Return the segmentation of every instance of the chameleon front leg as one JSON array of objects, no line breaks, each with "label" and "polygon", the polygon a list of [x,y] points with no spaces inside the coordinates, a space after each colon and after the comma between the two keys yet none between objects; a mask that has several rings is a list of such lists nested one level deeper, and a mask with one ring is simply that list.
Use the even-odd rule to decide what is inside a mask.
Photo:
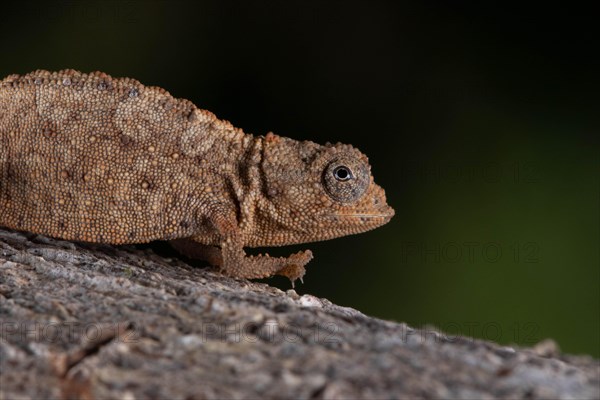
[{"label": "chameleon front leg", "polygon": [[229,239],[221,245],[221,251],[223,262],[221,268],[224,273],[234,277],[253,278],[262,278],[269,277],[273,275],[280,275],[289,278],[293,284],[296,279],[302,279],[306,271],[304,267],[313,257],[311,250],[302,251],[291,255],[287,257],[272,257],[267,254],[263,255],[250,256],[246,255],[242,247],[233,240]]},{"label": "chameleon front leg", "polygon": [[205,245],[200,243],[193,238],[172,240],[170,243],[178,252],[190,258],[204,260],[214,266],[219,267],[224,274],[234,277],[252,279],[269,277],[275,275],[280,275],[289,278],[293,284],[296,279],[302,279],[305,273],[305,265],[313,258],[311,250],[303,251],[293,254],[288,257],[274,257],[267,255],[247,256],[242,247],[233,240],[226,240],[221,247]]},{"label": "chameleon front leg", "polygon": [[191,258],[202,259],[219,268],[224,274],[234,277],[252,279],[269,277],[275,275],[280,275],[289,278],[293,284],[296,279],[302,279],[305,273],[305,266],[313,257],[312,252],[307,250],[296,253],[286,257],[272,257],[267,254],[247,256],[244,250],[241,235],[233,217],[227,219],[220,209],[207,219],[221,238],[220,246],[213,246],[202,244],[202,238],[200,237],[172,240],[171,245],[179,252]]}]

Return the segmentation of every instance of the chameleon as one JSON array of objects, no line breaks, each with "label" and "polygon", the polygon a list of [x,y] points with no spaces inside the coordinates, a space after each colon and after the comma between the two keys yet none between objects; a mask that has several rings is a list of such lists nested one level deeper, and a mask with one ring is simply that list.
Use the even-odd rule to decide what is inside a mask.
[{"label": "chameleon", "polygon": [[39,70],[25,75],[11,75],[0,81],[0,226],[66,240],[117,245],[145,243],[156,240],[167,240],[184,255],[204,260],[228,276],[251,279],[282,275],[294,282],[305,275],[305,265],[314,257],[309,249],[283,257],[247,254],[244,248],[280,246],[320,241],[367,231],[386,224],[395,213],[387,203],[384,190],[374,182],[368,158],[352,145],[338,143],[321,145],[310,141],[298,141],[269,132],[265,135],[250,135],[187,100],[174,98],[163,88],[146,86],[131,78],[114,78],[102,72],[82,73],[73,69],[54,72]]}]

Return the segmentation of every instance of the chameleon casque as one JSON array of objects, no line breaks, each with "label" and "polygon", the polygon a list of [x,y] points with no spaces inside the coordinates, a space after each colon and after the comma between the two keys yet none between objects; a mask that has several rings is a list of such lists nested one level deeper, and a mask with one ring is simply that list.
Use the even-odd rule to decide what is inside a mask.
[{"label": "chameleon casque", "polygon": [[367,157],[350,145],[338,144],[321,145],[308,141],[297,141],[270,133],[265,136],[252,136],[185,100],[173,98],[167,91],[157,87],[147,87],[130,78],[117,79],[100,72],[86,74],[73,70],[50,72],[41,70],[25,75],[10,75],[0,82],[0,226],[76,241],[115,244],[143,243],[155,240],[171,240],[175,248],[192,257],[206,260],[226,274],[236,277],[255,278],[282,275],[293,281],[305,275],[304,267],[313,257],[309,249],[286,257],[247,256],[243,248],[276,246],[325,240],[366,231],[387,223],[395,213],[387,204],[384,190],[373,182]]}]

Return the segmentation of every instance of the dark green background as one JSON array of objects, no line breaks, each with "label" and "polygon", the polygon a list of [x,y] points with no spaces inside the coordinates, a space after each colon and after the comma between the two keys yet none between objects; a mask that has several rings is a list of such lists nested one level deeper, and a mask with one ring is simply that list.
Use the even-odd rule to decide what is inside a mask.
[{"label": "dark green background", "polygon": [[[599,50],[592,34],[592,15],[559,9],[502,9],[445,2],[293,1],[251,2],[71,2],[5,4],[0,15],[0,76],[40,69],[101,70],[115,76],[131,76],[146,84],[162,86],[178,97],[186,98],[253,134],[273,132],[298,139],[352,143],[369,155],[376,179],[386,190],[397,215],[389,225],[369,233],[306,246],[317,255],[298,291],[324,297],[372,315],[420,326],[433,325],[450,332],[528,346],[550,336],[567,352],[600,355],[599,335],[599,195],[598,68],[591,56]],[[268,281],[288,289],[289,283],[276,279]]]}]

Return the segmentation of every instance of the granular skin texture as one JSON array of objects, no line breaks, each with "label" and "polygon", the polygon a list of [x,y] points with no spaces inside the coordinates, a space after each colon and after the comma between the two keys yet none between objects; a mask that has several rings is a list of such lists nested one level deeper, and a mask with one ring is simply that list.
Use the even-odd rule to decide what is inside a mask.
[{"label": "granular skin texture", "polygon": [[53,72],[39,70],[23,76],[11,75],[0,82],[0,225],[7,227],[69,240],[113,244],[143,243],[155,240],[170,240],[176,249],[192,257],[205,259],[228,275],[246,278],[260,278],[279,274],[294,280],[304,276],[304,266],[313,257],[309,249],[286,257],[246,256],[243,247],[276,246],[325,240],[366,231],[387,223],[395,212],[387,205],[384,190],[373,182],[367,157],[350,145],[338,144],[321,145],[308,141],[297,141],[270,133],[265,136],[252,136],[183,99],[175,99],[164,89],[144,86],[134,79],[113,77],[100,72],[86,74],[72,70]]}]

